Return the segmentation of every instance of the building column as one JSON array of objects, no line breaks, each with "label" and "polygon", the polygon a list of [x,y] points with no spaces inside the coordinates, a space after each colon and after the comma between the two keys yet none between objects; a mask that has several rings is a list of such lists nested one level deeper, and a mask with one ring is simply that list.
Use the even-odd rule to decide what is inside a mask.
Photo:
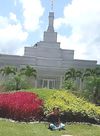
[{"label": "building column", "polygon": [[60,76],[60,90],[62,88],[63,82],[63,76]]}]

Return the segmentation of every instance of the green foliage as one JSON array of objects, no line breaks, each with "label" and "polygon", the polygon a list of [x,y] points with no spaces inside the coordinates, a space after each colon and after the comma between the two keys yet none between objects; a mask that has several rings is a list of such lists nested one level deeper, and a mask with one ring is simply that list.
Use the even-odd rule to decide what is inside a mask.
[{"label": "green foliage", "polygon": [[[4,86],[4,91],[12,91],[16,90],[16,80],[15,82],[14,78],[10,78],[12,79],[5,81],[6,82],[2,83],[2,86]],[[31,87],[30,85],[29,87],[29,83],[28,85],[26,81],[24,78],[21,78],[19,83],[18,86],[19,91],[21,89],[25,89]]]},{"label": "green foliage", "polygon": [[[7,66],[5,67],[0,69],[0,73],[4,76],[8,77],[6,81],[6,78],[3,79],[5,79],[3,85],[7,88],[5,89],[10,91],[11,90],[18,90],[23,88],[23,89],[27,87],[28,86],[29,88],[29,85],[32,85],[27,82],[29,81],[23,80],[23,78],[30,77],[35,77],[36,79],[36,74],[37,74],[35,69],[33,67],[27,66],[23,68],[19,69],[17,67]],[[26,82],[26,86],[25,84]]]},{"label": "green foliage", "polygon": [[14,74],[14,67],[8,66],[5,67],[0,69],[0,73],[4,76],[6,76],[12,73]]},{"label": "green foliage", "polygon": [[70,79],[69,80],[65,80],[63,84],[63,88],[67,90],[76,90],[76,85],[74,81]]},{"label": "green foliage", "polygon": [[100,121],[100,107],[97,107],[93,104],[89,103],[83,99],[81,98],[79,98],[72,94],[68,92],[64,91],[57,91],[46,100],[45,101],[45,107],[47,111],[52,111],[53,107],[56,106],[61,107],[59,108],[63,111],[72,112],[74,116],[75,115],[79,113],[84,116],[86,116],[86,115],[90,118],[99,119]]},{"label": "green foliage", "polygon": [[[91,118],[97,121],[99,120],[100,122],[100,107],[90,103],[91,102],[87,102],[84,98],[80,97],[78,97],[70,92],[65,90],[66,91],[62,90],[58,90],[46,89],[39,89],[33,88],[35,89],[30,89],[25,91],[29,91],[37,93],[41,99],[42,98],[44,101],[44,109],[45,113],[51,112],[53,108],[53,107],[57,106],[60,107],[61,111],[66,112],[68,112],[70,115],[70,111],[73,115],[77,116],[78,114],[80,119],[80,114],[83,117],[87,117],[91,119]],[[80,94],[77,96],[81,96]],[[85,121],[84,118],[83,121]],[[72,116],[71,118],[73,118]]]},{"label": "green foliage", "polygon": [[32,67],[28,65],[26,67],[21,69],[20,71],[22,75],[26,75],[27,77],[31,77],[32,76],[36,78],[37,74],[37,71]]},{"label": "green foliage", "polygon": [[88,91],[86,92],[90,95],[88,95],[88,99],[96,104],[100,105],[100,77],[93,77],[91,76],[87,78],[86,83],[86,88]]},{"label": "green foliage", "polygon": [[25,91],[33,92],[38,94],[40,98],[41,98],[45,101],[46,100],[56,92],[58,90],[52,89],[40,88],[36,89],[38,88],[33,88],[29,89],[28,90],[26,89]]},{"label": "green foliage", "polygon": [[77,69],[72,68],[66,71],[65,75],[65,79],[63,87],[65,88],[63,89],[69,89],[75,92],[75,90],[76,92],[77,90],[76,95],[81,96],[82,96],[87,99],[91,102],[96,103],[94,104],[100,105],[100,67],[97,67],[93,69],[89,68],[82,70],[84,69],[78,70],[80,69],[76,70]]}]

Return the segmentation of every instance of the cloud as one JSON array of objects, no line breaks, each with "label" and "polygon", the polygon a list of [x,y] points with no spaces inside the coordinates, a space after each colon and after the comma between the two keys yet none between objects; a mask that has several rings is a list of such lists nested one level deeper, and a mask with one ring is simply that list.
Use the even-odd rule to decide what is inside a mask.
[{"label": "cloud", "polygon": [[22,5],[23,10],[24,24],[24,28],[28,31],[34,31],[38,29],[39,27],[40,19],[44,12],[44,8],[43,8],[40,0],[19,0],[19,1]]},{"label": "cloud", "polygon": [[[0,16],[0,53],[14,54],[18,54],[18,52],[20,56],[21,55],[23,54],[23,50],[27,43],[27,39],[30,33],[28,32],[34,31],[38,29],[40,24],[40,17],[43,15],[44,9],[41,4],[41,1],[39,0],[13,0],[14,4],[14,6],[18,7],[22,5],[22,10],[20,7],[21,15],[22,13],[21,18],[22,16],[23,20],[19,20],[16,15],[16,14],[10,11],[9,11],[7,16]],[[20,19],[19,14],[19,13],[17,13],[17,14]]]},{"label": "cloud", "polygon": [[18,50],[18,48],[23,47],[23,43],[25,42],[28,36],[28,33],[23,30],[22,26],[18,21],[15,14],[14,13],[10,13],[9,16],[10,17],[6,17],[0,16],[0,53],[9,53],[13,54],[15,53],[16,55],[16,50]]},{"label": "cloud", "polygon": [[[16,14],[16,13],[9,11],[7,15],[5,16],[0,16],[0,53],[2,53],[22,55],[23,53],[24,48],[27,44],[27,39],[30,34],[30,32],[32,32],[38,29],[39,29],[40,22],[40,18],[43,14],[44,12],[44,8],[43,8],[40,0],[13,0],[13,2],[14,6],[18,7],[20,11],[18,12],[16,17]],[[19,12],[21,16],[21,18],[20,19]],[[20,9],[19,7],[20,5]]]},{"label": "cloud", "polygon": [[[70,49],[70,48],[75,50],[75,58],[82,59],[97,59],[100,64],[100,57],[99,53],[100,47],[100,28],[99,30],[100,22],[100,0],[72,0],[72,2],[66,6],[65,5],[63,16],[62,18],[59,18],[55,20],[55,25],[58,30],[64,25],[66,26],[70,26],[72,32],[69,37],[63,36],[62,35],[58,36],[58,40],[60,41],[61,39],[61,47],[65,48]],[[65,44],[64,42],[65,40]]]},{"label": "cloud", "polygon": [[9,19],[15,22],[17,22],[17,19],[16,14],[15,14],[11,12],[10,11],[9,18]]},{"label": "cloud", "polygon": [[14,0],[14,6],[18,5],[17,4],[17,0]]}]

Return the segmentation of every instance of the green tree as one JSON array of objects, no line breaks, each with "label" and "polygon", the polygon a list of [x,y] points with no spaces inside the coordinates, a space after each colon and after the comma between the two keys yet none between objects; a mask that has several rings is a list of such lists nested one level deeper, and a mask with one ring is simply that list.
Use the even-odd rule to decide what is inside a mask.
[{"label": "green tree", "polygon": [[82,90],[83,88],[83,84],[84,76],[84,72],[82,70],[78,70],[77,69],[76,74],[77,79],[80,79],[78,80],[79,86],[79,90]]},{"label": "green tree", "polygon": [[36,82],[37,72],[34,68],[28,65],[27,66],[21,69],[21,74],[24,75],[27,80],[28,84],[31,86],[33,83],[33,79],[35,82],[34,86],[36,86]]},{"label": "green tree", "polygon": [[37,71],[32,67],[28,65],[26,67],[21,69],[20,71],[22,75],[24,75],[28,77],[32,77],[36,78],[37,74]]},{"label": "green tree", "polygon": [[76,80],[76,70],[74,68],[70,68],[65,74],[65,80],[72,79],[72,80]]},{"label": "green tree", "polygon": [[0,73],[4,76],[8,76],[10,74],[14,74],[14,67],[8,66],[5,67],[0,69]]},{"label": "green tree", "polygon": [[76,70],[73,68],[69,68],[71,69],[67,70],[65,74],[64,85],[63,85],[65,89],[77,90],[76,89]]},{"label": "green tree", "polygon": [[[99,103],[100,105],[100,67],[95,67],[97,68],[94,68],[90,69],[92,68],[83,69],[79,70],[81,69],[76,70],[73,68],[72,68],[68,70],[67,71],[65,74],[65,79],[64,84],[66,89],[71,89],[72,91],[73,89],[73,85],[75,89],[74,90],[76,89],[77,89],[77,92],[75,93],[79,96],[85,96],[83,97],[87,98],[93,102],[97,104]],[[80,93],[78,90],[81,90]]]},{"label": "green tree", "polygon": [[28,76],[26,77],[31,77],[32,76],[36,78],[36,71],[33,67],[27,66],[24,68],[19,69],[15,67],[10,66],[6,66],[8,67],[5,67],[1,69],[0,70],[3,75],[9,76],[13,75],[12,76],[10,79],[12,79],[12,77],[15,82],[15,89],[18,90],[21,88],[21,84],[20,86],[22,79],[23,75]]},{"label": "green tree", "polygon": [[88,69],[86,72],[87,75],[86,80],[86,89],[90,92],[90,96],[92,97],[90,97],[92,101],[96,104],[100,104],[100,68],[98,67],[97,67],[93,69]]}]

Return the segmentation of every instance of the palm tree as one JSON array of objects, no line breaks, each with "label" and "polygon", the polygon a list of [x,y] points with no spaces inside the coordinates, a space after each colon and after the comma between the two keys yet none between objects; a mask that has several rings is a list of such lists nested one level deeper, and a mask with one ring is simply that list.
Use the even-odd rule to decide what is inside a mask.
[{"label": "palm tree", "polygon": [[99,94],[100,96],[99,90],[100,92],[100,68],[98,67],[97,67],[93,69],[86,69],[85,74],[85,78],[87,82],[88,87],[87,85],[87,87],[92,94],[93,96],[93,102],[97,104],[98,98]]},{"label": "palm tree", "polygon": [[79,90],[82,90],[83,88],[83,84],[84,76],[84,72],[81,70],[77,70],[76,72],[76,76],[79,80]]},{"label": "palm tree", "polygon": [[28,65],[24,68],[20,69],[20,71],[22,75],[26,75],[28,77],[35,77],[35,79],[37,75],[37,71],[32,67]]},{"label": "palm tree", "polygon": [[76,80],[76,70],[74,68],[70,68],[65,74],[65,80],[72,79],[72,80]]},{"label": "palm tree", "polygon": [[[19,84],[21,80],[21,78],[20,78],[20,73],[18,72],[18,69],[14,67],[11,66],[7,66],[1,69],[0,69],[0,71],[3,76],[6,76],[9,77],[9,75],[12,75],[13,78],[14,78],[16,85],[15,89],[17,90],[19,89]],[[11,76],[10,77],[11,77]]]},{"label": "palm tree", "polygon": [[14,67],[8,66],[5,67],[0,69],[0,72],[3,76],[7,76],[12,73],[14,74]]},{"label": "palm tree", "polygon": [[70,69],[66,71],[65,75],[64,84],[64,88],[74,90],[76,90],[76,81],[75,83],[76,79],[76,70],[74,68],[70,68]]},{"label": "palm tree", "polygon": [[20,84],[22,75],[24,75],[28,77],[31,77],[32,76],[36,78],[36,70],[33,68],[29,66],[24,67],[26,68],[19,69],[15,67],[5,66],[7,67],[5,67],[1,69],[0,68],[0,72],[1,72],[3,76],[8,76],[12,74],[13,74],[13,78],[15,81],[16,86],[15,89],[18,90],[20,89]]},{"label": "palm tree", "polygon": [[37,71],[32,67],[28,65],[24,68],[20,69],[21,75],[25,75],[27,78],[28,83],[29,81],[29,85],[30,83],[33,84],[32,82],[34,80],[30,78],[35,78],[35,88],[37,86],[36,83]]}]

